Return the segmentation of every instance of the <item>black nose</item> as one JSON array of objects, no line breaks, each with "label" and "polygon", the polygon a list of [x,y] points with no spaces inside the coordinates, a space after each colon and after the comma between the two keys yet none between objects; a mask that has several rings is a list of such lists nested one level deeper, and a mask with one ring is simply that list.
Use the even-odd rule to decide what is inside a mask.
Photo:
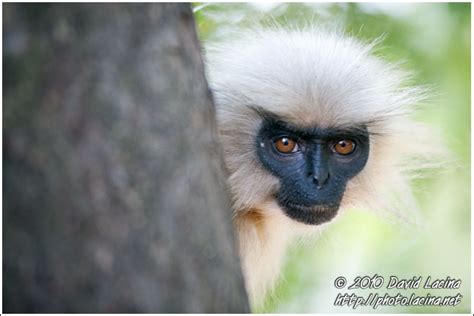
[{"label": "black nose", "polygon": [[316,168],[316,169],[313,175],[313,181],[318,189],[321,189],[323,186],[327,184],[330,177],[329,171],[325,168]]},{"label": "black nose", "polygon": [[328,183],[330,176],[329,153],[324,144],[316,143],[312,151],[310,151],[310,162],[309,166],[310,166],[309,174],[312,178],[312,180],[318,190]]}]

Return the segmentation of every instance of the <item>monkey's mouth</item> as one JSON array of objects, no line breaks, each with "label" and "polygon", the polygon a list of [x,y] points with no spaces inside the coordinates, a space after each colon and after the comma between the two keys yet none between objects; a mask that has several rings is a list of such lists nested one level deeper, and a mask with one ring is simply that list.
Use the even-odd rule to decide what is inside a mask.
[{"label": "monkey's mouth", "polygon": [[329,221],[333,219],[336,215],[339,208],[339,204],[335,204],[315,205],[310,206],[298,204],[288,201],[279,201],[282,208],[289,217],[295,220],[306,224],[315,225],[319,225]]}]

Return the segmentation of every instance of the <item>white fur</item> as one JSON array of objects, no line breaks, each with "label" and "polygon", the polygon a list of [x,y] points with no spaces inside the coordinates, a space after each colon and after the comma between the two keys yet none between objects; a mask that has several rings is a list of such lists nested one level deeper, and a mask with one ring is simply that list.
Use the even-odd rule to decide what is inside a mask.
[{"label": "white fur", "polygon": [[206,46],[207,72],[216,103],[220,138],[223,146],[226,164],[229,174],[228,182],[232,193],[241,254],[248,291],[254,303],[259,302],[277,278],[287,244],[293,236],[317,230],[319,227],[299,224],[285,216],[271,197],[279,188],[279,181],[261,166],[255,152],[255,139],[261,120],[249,106],[259,106],[284,118],[293,125],[327,127],[348,127],[365,123],[371,135],[371,146],[368,163],[361,173],[349,182],[341,205],[342,209],[354,206],[366,207],[379,211],[389,211],[403,216],[405,210],[416,212],[416,206],[410,190],[407,170],[426,166],[435,151],[430,141],[431,133],[427,128],[410,118],[414,106],[425,98],[425,89],[409,86],[407,73],[375,56],[372,52],[374,44],[365,44],[339,33],[316,29],[292,30],[273,29],[269,30],[248,30],[230,41]]}]

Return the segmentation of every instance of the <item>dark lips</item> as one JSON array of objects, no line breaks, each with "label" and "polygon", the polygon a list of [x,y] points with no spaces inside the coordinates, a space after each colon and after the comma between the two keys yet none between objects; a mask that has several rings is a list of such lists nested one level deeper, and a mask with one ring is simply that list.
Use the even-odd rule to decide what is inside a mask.
[{"label": "dark lips", "polygon": [[288,216],[293,219],[300,222],[307,224],[314,225],[319,225],[328,222],[334,218],[337,214],[338,208],[339,210],[339,205],[319,205],[309,206],[297,204],[287,201],[281,201],[280,205]]}]

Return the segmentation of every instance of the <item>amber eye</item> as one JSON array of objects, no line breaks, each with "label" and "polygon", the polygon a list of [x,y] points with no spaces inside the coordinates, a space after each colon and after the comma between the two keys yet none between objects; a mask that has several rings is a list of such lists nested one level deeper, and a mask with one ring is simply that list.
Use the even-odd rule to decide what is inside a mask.
[{"label": "amber eye", "polygon": [[333,148],[335,152],[341,155],[348,155],[354,152],[356,145],[354,141],[347,139],[343,139],[336,142]]},{"label": "amber eye", "polygon": [[286,154],[296,152],[298,149],[297,143],[292,139],[287,137],[282,137],[276,140],[275,139],[274,146],[275,148],[278,152]]}]

